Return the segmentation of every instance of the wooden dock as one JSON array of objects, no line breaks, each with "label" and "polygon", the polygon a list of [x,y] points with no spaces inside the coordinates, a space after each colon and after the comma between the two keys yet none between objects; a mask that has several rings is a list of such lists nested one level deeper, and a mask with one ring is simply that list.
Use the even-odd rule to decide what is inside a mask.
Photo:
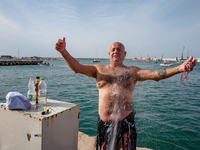
[{"label": "wooden dock", "polygon": [[15,65],[37,65],[43,62],[42,60],[0,60],[0,66]]}]

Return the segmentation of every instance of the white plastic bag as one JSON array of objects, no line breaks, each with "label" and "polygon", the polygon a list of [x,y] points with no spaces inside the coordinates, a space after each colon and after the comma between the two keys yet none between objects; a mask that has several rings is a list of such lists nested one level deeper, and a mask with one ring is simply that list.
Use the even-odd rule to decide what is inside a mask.
[{"label": "white plastic bag", "polygon": [[6,106],[6,108],[11,109],[16,109],[29,110],[31,108],[31,104],[28,99],[28,98],[21,94],[22,93],[16,92],[9,92],[6,96],[6,103],[2,104],[0,104]]}]

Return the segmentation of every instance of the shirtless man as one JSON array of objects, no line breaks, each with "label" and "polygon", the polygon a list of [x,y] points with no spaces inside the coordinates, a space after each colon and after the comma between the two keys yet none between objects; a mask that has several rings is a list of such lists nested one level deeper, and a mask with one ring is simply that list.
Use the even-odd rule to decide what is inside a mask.
[{"label": "shirtless man", "polygon": [[[85,75],[89,77],[96,78],[96,85],[99,90],[99,116],[97,134],[97,141],[96,146],[98,150],[98,147],[110,150],[113,149],[118,149],[124,147],[124,149],[136,149],[136,143],[137,135],[134,120],[134,105],[132,101],[132,93],[136,85],[137,80],[138,81],[153,80],[158,81],[162,79],[168,78],[176,74],[183,72],[185,66],[190,66],[188,71],[192,71],[196,63],[191,56],[186,62],[179,66],[172,68],[156,70],[157,71],[143,69],[133,66],[128,66],[122,65],[126,55],[125,47],[122,43],[116,42],[111,45],[109,54],[110,64],[106,66],[100,64],[94,65],[82,65],[75,59],[70,55],[66,49],[66,45],[65,38],[61,39],[63,40],[59,39],[55,45],[55,49],[60,52],[63,57],[72,70],[76,73],[80,73]],[[113,132],[116,127],[117,133]]]}]

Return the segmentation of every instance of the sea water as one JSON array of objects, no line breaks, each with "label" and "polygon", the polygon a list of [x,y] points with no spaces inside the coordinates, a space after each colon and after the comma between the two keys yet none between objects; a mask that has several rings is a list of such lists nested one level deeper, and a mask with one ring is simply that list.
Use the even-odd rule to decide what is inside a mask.
[{"label": "sea water", "polygon": [[[181,74],[178,74],[168,79],[157,82],[151,80],[142,82],[138,82],[132,96],[136,112],[135,118],[135,122],[138,134],[137,147],[145,147],[157,150],[167,150],[171,149],[182,150],[200,149],[200,126],[199,122],[200,118],[200,64],[199,62],[192,72],[189,73],[187,84],[184,86],[180,84]],[[44,77],[48,87],[47,98],[79,104],[80,106],[79,130],[91,136],[96,136],[98,109],[98,90],[96,87],[96,82],[94,78],[90,78],[81,74],[75,74],[68,66],[64,60],[48,60],[53,66],[26,65],[28,66],[0,66],[0,102],[6,102],[5,96],[8,92],[17,91],[25,95],[27,91],[27,83],[29,79],[38,76]],[[135,61],[125,60],[124,64],[130,66],[132,65],[140,67],[144,69],[152,69],[154,70],[164,68],[159,65],[161,62],[156,63],[152,62]],[[93,61],[88,59],[86,60],[78,60],[82,64],[88,64],[93,65]],[[100,63],[105,65],[109,64],[109,60],[101,60]],[[178,63],[174,62],[172,67],[179,65]]]}]

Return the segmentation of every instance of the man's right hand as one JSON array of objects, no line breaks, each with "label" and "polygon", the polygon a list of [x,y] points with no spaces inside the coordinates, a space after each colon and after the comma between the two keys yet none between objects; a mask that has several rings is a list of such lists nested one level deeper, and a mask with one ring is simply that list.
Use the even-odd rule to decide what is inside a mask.
[{"label": "man's right hand", "polygon": [[66,49],[66,45],[65,38],[64,36],[62,40],[60,39],[59,38],[55,45],[55,49],[61,53],[62,52]]}]

